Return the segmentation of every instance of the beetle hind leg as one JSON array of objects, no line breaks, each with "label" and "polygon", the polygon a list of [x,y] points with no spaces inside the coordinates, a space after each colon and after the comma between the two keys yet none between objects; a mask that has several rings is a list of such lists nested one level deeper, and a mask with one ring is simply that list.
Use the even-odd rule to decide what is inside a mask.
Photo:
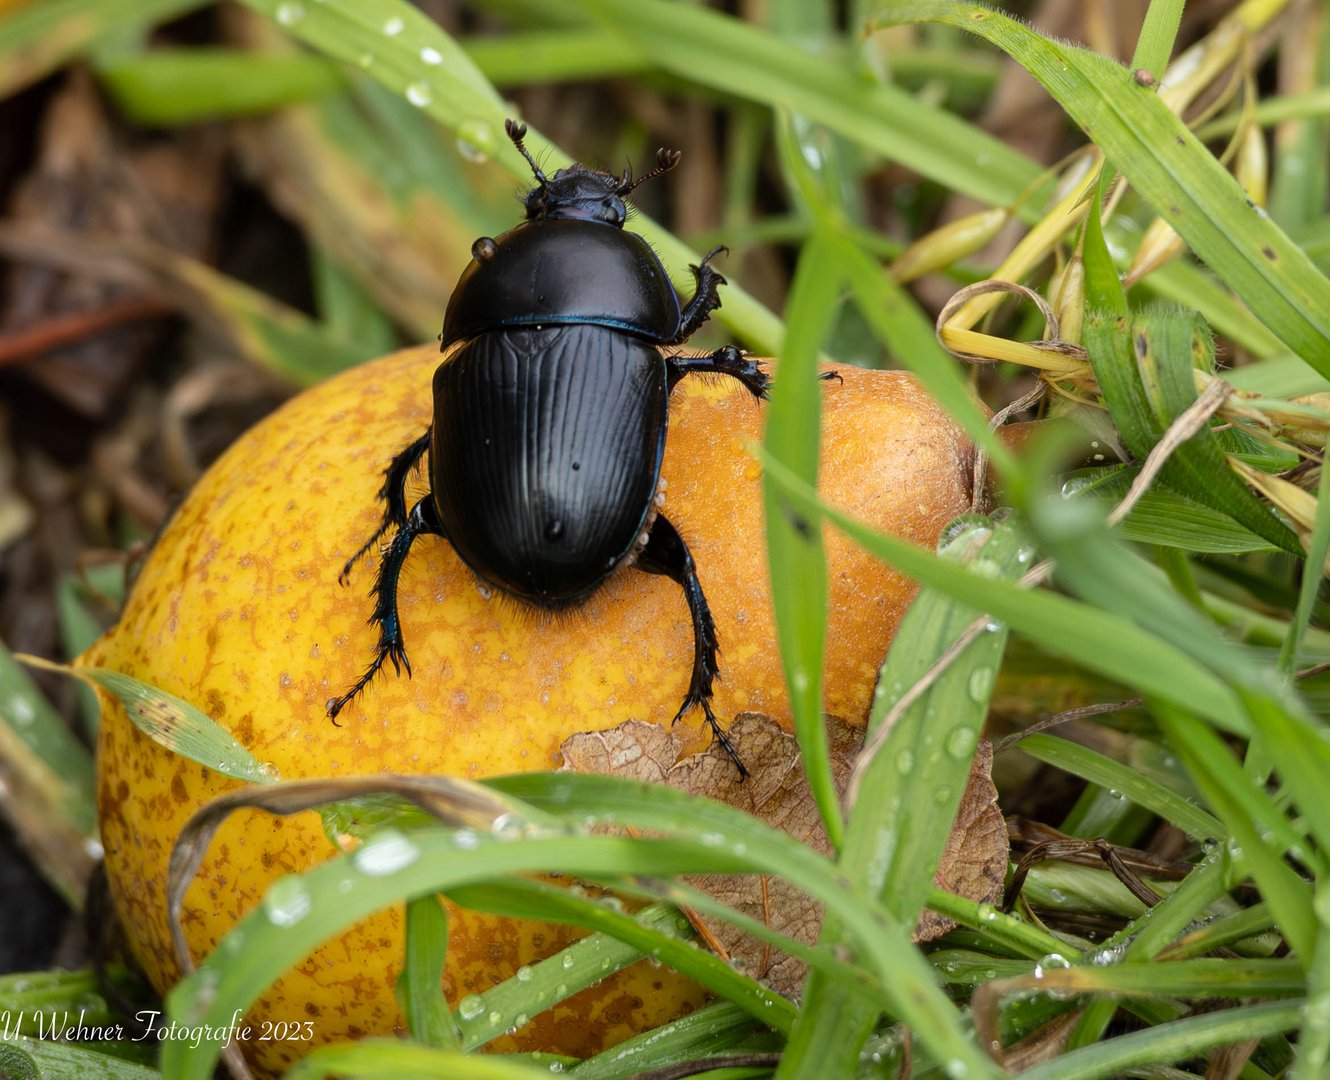
[{"label": "beetle hind leg", "polygon": [[675,723],[692,708],[700,706],[715,739],[734,763],[742,779],[748,775],[748,770],[714,715],[710,702],[713,692],[713,681],[718,675],[718,641],[715,624],[700,583],[690,551],[675,527],[662,515],[657,515],[652,525],[646,545],[637,556],[636,567],[646,572],[668,576],[682,587],[689,607],[694,637],[694,659],[689,688],[682,704],[674,718]]},{"label": "beetle hind leg", "polygon": [[355,553],[346,561],[339,576],[339,583],[345,585],[355,563],[370,550],[388,529],[394,527],[400,528],[407,523],[407,513],[405,488],[407,477],[429,447],[432,429],[426,429],[425,434],[407,446],[394,457],[384,474],[384,480],[377,496],[386,503],[383,520],[375,531]]},{"label": "beetle hind leg", "polygon": [[398,676],[404,668],[409,679],[411,674],[397,609],[397,595],[400,572],[413,542],[421,535],[444,535],[435,515],[431,501],[427,498],[419,501],[408,514],[403,514],[404,522],[383,554],[372,593],[376,601],[369,623],[379,627],[379,638],[376,657],[348,692],[328,703],[327,714],[333,720],[369,683],[387,661],[391,662]]}]

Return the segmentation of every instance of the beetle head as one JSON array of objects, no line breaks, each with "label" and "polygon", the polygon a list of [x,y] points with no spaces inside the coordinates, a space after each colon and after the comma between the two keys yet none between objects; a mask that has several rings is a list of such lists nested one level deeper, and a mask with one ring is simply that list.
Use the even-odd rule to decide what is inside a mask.
[{"label": "beetle head", "polygon": [[624,199],[636,186],[674,168],[681,156],[680,151],[658,150],[656,167],[635,180],[627,170],[620,176],[578,164],[557,171],[553,177],[547,177],[524,146],[525,125],[509,119],[506,123],[506,132],[531,167],[538,184],[525,198],[527,220],[576,219],[601,222],[621,228],[628,214]]}]

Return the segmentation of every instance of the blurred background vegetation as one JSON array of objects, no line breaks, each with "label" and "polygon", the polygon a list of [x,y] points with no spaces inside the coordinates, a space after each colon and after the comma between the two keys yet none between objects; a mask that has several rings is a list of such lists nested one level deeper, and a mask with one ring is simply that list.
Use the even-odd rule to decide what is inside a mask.
[{"label": "blurred background vegetation", "polygon": [[[318,0],[216,4],[187,0],[0,0],[0,641],[4,745],[0,745],[0,964],[12,971],[83,962],[87,949],[74,914],[95,852],[88,778],[96,711],[79,687],[18,670],[9,652],[70,659],[114,619],[126,572],[189,486],[234,437],[296,390],[398,346],[431,340],[474,239],[512,226],[528,178],[502,136],[501,117],[520,114],[543,161],[645,168],[659,145],[682,150],[685,166],[637,193],[637,220],[681,283],[694,254],[727,244],[725,305],[695,346],[736,338],[760,354],[778,353],[802,244],[831,230],[877,261],[885,292],[867,305],[874,283],[849,279],[819,347],[838,364],[920,367],[942,397],[959,372],[990,408],[1012,422],[1073,415],[1089,433],[1059,483],[1067,495],[1120,500],[1149,452],[1216,368],[1247,400],[1221,406],[1223,456],[1187,460],[1134,505],[1120,532],[1146,546],[1159,588],[1241,642],[1272,672],[1302,671],[1301,701],[1318,714],[1329,690],[1319,670],[1330,654],[1323,603],[1301,573],[1303,546],[1325,540],[1315,498],[1325,437],[1330,219],[1326,205],[1330,21],[1321,2],[1059,0],[1003,5],[1040,30],[1136,68],[1135,88],[1162,97],[1202,141],[1177,151],[1150,138],[1170,129],[1118,87],[1059,85],[1057,46],[994,48],[918,5],[771,0],[722,5],[514,0],[324,5]],[[1057,714],[1062,737],[1197,803],[1207,797],[1136,697],[1144,687],[1050,657],[1046,641],[1014,635],[993,695],[989,731],[999,736]],[[1146,792],[1124,800],[1100,766],[1065,746],[1029,741],[1030,754],[998,756],[999,786],[1019,844],[1037,846],[1042,825],[1147,850],[1161,876],[1184,876],[1198,848]],[[1188,388],[1180,398],[1116,380],[1097,315],[1127,313],[1162,299],[1188,323],[1148,322],[1139,337],[1155,346],[1182,332]],[[1049,885],[1033,899],[1047,925],[1102,941],[1130,920],[1082,880]],[[1040,308],[966,293],[941,340],[976,363],[943,366],[925,329],[963,287],[995,277],[1032,286],[1062,323],[1050,333]],[[1209,189],[1214,169],[1235,175],[1260,218],[1243,219]],[[1248,1062],[1214,1076],[1272,1076],[1290,1053],[1287,1042]],[[47,746],[24,732],[58,714],[72,735]],[[1100,167],[1087,127],[1128,182],[1113,191]],[[1286,239],[1274,278],[1261,267],[1266,233]],[[1191,192],[1200,204],[1194,220],[1168,200]],[[1010,473],[1020,502],[1035,473]],[[957,953],[956,985],[977,981]]]}]

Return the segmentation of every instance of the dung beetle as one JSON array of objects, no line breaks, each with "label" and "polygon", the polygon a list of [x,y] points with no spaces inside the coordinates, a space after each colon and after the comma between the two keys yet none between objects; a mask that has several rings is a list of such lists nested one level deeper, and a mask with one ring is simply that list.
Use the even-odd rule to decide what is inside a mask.
[{"label": "dung beetle", "polygon": [[[399,574],[413,542],[422,535],[444,536],[481,581],[537,608],[558,612],[581,603],[620,566],[668,576],[682,587],[692,619],[694,653],[691,681],[675,720],[699,706],[717,739],[744,776],[746,769],[715,718],[710,702],[718,670],[716,629],[688,545],[660,509],[669,395],[678,382],[693,372],[735,377],[757,400],[767,397],[768,379],[758,364],[732,345],[698,358],[661,351],[684,343],[721,304],[716,291],[726,280],[709,265],[718,248],[692,268],[697,291],[684,306],[656,254],[641,236],[624,230],[626,196],[640,184],[677,166],[681,153],[660,149],[655,168],[634,180],[578,164],[547,177],[524,146],[526,125],[508,120],[506,132],[532,169],[537,185],[525,197],[526,221],[500,236],[479,238],[447,307],[441,337],[442,360],[433,377],[433,424],[390,462],[380,494],[386,505],[381,526],[345,565],[341,579],[387,530],[397,530],[381,554],[370,623],[380,629],[376,657],[349,691],[328,704],[333,719],[369,682],[386,661],[410,674],[396,602]],[[407,510],[406,478],[428,449],[430,493]]]}]

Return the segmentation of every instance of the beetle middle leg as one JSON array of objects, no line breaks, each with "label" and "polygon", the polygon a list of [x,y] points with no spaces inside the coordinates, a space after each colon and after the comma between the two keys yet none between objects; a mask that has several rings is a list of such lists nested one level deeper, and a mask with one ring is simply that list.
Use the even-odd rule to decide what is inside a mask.
[{"label": "beetle middle leg", "polygon": [[391,526],[401,528],[407,521],[406,493],[405,488],[407,477],[429,447],[432,427],[420,437],[407,446],[394,457],[384,474],[385,479],[377,495],[387,503],[381,524],[360,548],[348,559],[339,575],[339,583],[345,585],[354,565],[379,539]]},{"label": "beetle middle leg", "polygon": [[414,506],[382,556],[372,594],[377,599],[369,623],[379,627],[379,638],[376,657],[348,692],[330,703],[326,712],[330,719],[335,719],[340,711],[365,688],[386,661],[390,661],[399,677],[404,667],[409,678],[412,671],[406,653],[397,606],[397,589],[401,570],[413,542],[421,535],[446,535],[437,520],[431,499],[427,496]]},{"label": "beetle middle leg", "polygon": [[694,660],[689,688],[682,705],[674,717],[675,723],[692,707],[701,707],[715,738],[736,766],[742,779],[748,775],[747,769],[714,715],[710,702],[713,692],[713,681],[719,673],[717,658],[718,642],[715,624],[700,583],[690,551],[675,527],[662,515],[657,515],[652,525],[647,543],[638,555],[635,566],[642,571],[668,576],[683,588],[692,619],[694,642]]},{"label": "beetle middle leg", "polygon": [[695,357],[677,356],[666,358],[669,390],[673,390],[679,381],[689,374],[723,374],[734,378],[743,384],[756,399],[765,400],[768,396],[770,380],[758,361],[749,358],[739,349],[732,345],[727,345],[706,356]]}]

